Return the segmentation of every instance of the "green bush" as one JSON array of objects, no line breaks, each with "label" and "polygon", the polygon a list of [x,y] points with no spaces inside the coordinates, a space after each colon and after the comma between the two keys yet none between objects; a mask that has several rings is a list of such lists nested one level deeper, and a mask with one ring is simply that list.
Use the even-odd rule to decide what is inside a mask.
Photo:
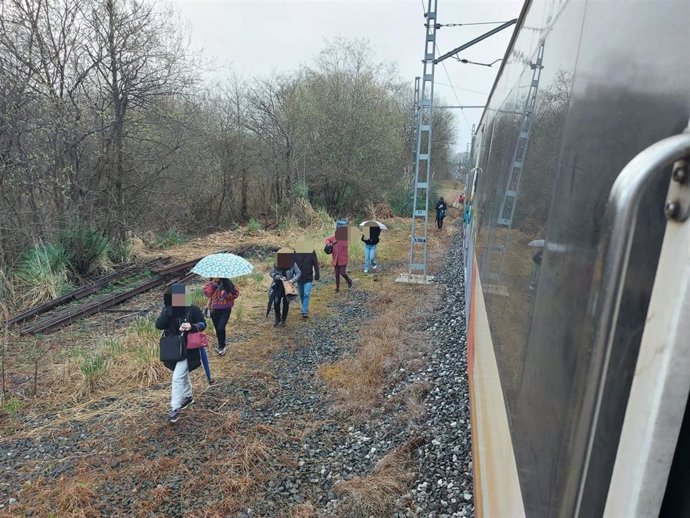
[{"label": "green bush", "polygon": [[95,227],[86,226],[82,226],[64,231],[60,234],[60,243],[64,249],[72,269],[76,274],[87,274],[99,269],[107,264],[110,247],[110,240],[106,235]]},{"label": "green bush", "polygon": [[31,306],[50,298],[55,298],[69,291],[72,287],[68,280],[67,273],[70,265],[68,255],[63,246],[59,244],[45,244],[41,243],[33,246],[24,253],[17,269],[16,275],[20,282],[25,285],[22,290],[22,296],[28,301]]},{"label": "green bush", "polygon": [[248,223],[247,226],[247,230],[251,233],[256,233],[263,230],[264,228],[262,224],[257,220],[255,218],[251,218]]},{"label": "green bush", "polygon": [[180,232],[173,228],[167,230],[161,234],[155,236],[154,241],[154,246],[163,249],[168,248],[174,246],[180,245],[186,242],[186,239]]}]

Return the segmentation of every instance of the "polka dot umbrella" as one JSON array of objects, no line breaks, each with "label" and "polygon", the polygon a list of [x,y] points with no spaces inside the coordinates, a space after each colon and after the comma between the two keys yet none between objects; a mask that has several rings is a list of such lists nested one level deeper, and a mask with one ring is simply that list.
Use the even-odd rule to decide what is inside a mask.
[{"label": "polka dot umbrella", "polygon": [[225,278],[229,279],[249,274],[253,271],[253,265],[243,258],[237,255],[229,253],[220,253],[207,256],[197,263],[191,271],[203,277],[212,278],[212,277]]}]

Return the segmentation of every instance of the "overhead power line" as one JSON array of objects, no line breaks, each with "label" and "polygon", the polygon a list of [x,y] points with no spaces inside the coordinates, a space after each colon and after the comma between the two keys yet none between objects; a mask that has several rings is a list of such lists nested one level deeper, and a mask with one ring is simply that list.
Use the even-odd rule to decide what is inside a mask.
[{"label": "overhead power line", "polygon": [[485,22],[463,23],[440,24],[436,24],[436,28],[439,29],[443,27],[451,27],[470,26],[487,25],[491,24],[495,25],[502,24],[506,23],[508,21],[498,21],[494,22]]},{"label": "overhead power line", "polygon": [[[448,71],[446,67],[445,63],[441,62],[445,73],[448,80],[449,85],[454,95],[458,105],[462,105],[462,103],[453,84]],[[465,115],[463,110],[459,110],[468,129],[472,131],[470,123]],[[426,12],[424,2],[424,0],[420,0],[424,16],[426,17]],[[436,49],[436,51],[440,56],[441,52],[437,44],[434,41],[434,45]]]}]

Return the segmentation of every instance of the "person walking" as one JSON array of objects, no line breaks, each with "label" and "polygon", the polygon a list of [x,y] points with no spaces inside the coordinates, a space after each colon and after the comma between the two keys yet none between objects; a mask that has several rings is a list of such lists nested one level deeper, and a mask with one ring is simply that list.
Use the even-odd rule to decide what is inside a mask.
[{"label": "person walking", "polygon": [[361,239],[364,243],[364,273],[369,273],[369,269],[376,269],[377,265],[375,261],[377,244],[379,243],[380,239],[381,228],[377,225],[364,227],[364,235],[361,236]]},{"label": "person walking", "polygon": [[436,219],[437,225],[439,230],[442,229],[443,223],[446,213],[447,209],[447,205],[442,196],[436,204]]},{"label": "person walking", "polygon": [[267,310],[267,316],[270,311],[271,304],[273,304],[275,316],[274,327],[278,326],[285,327],[289,309],[289,301],[296,299],[296,293],[292,294],[286,292],[285,282],[289,284],[288,288],[294,289],[294,285],[299,281],[301,274],[300,270],[295,262],[294,251],[290,249],[283,248],[278,251],[276,255],[276,262],[270,271],[270,275],[273,281],[269,289],[269,304]]},{"label": "person walking", "polygon": [[240,293],[239,290],[230,279],[224,278],[214,278],[203,287],[203,294],[209,298],[210,315],[213,322],[218,344],[216,351],[221,356],[225,355],[226,341],[226,327],[229,320],[234,303]]},{"label": "person walking", "polygon": [[336,224],[335,234],[325,239],[325,244],[332,247],[332,265],[334,266],[336,287],[334,292],[338,293],[340,290],[340,275],[344,278],[348,284],[348,288],[352,288],[352,279],[346,274],[346,269],[348,262],[348,231],[347,222],[343,220],[339,220]]},{"label": "person walking", "polygon": [[320,280],[320,267],[316,251],[305,243],[304,244],[298,243],[295,255],[295,262],[300,271],[300,275],[297,286],[301,302],[301,315],[304,320],[308,318],[310,298],[314,281]]},{"label": "person walking", "polygon": [[173,284],[164,295],[164,306],[155,323],[156,328],[163,331],[165,335],[184,336],[183,358],[175,362],[164,362],[165,366],[173,372],[171,387],[171,401],[168,419],[171,423],[176,423],[180,416],[180,412],[194,402],[189,374],[201,365],[201,355],[199,349],[186,349],[186,334],[202,332],[207,326],[201,309],[197,306],[189,303],[184,284]]}]

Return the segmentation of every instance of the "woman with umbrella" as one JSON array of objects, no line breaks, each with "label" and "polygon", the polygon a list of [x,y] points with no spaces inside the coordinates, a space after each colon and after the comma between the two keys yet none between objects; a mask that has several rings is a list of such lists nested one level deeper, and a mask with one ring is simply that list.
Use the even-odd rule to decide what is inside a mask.
[{"label": "woman with umbrella", "polygon": [[204,295],[209,298],[210,316],[213,322],[218,344],[217,353],[221,356],[225,355],[226,341],[226,327],[230,317],[234,302],[240,294],[239,290],[229,278],[213,278],[203,288]]},{"label": "woman with umbrella", "polygon": [[209,305],[218,343],[217,353],[222,356],[225,352],[226,342],[226,326],[231,313],[234,302],[239,295],[239,291],[230,279],[251,273],[253,269],[252,265],[242,257],[229,253],[219,253],[210,255],[202,259],[191,271],[203,277],[211,278],[210,282],[205,285],[203,291],[205,296],[210,298]]}]

